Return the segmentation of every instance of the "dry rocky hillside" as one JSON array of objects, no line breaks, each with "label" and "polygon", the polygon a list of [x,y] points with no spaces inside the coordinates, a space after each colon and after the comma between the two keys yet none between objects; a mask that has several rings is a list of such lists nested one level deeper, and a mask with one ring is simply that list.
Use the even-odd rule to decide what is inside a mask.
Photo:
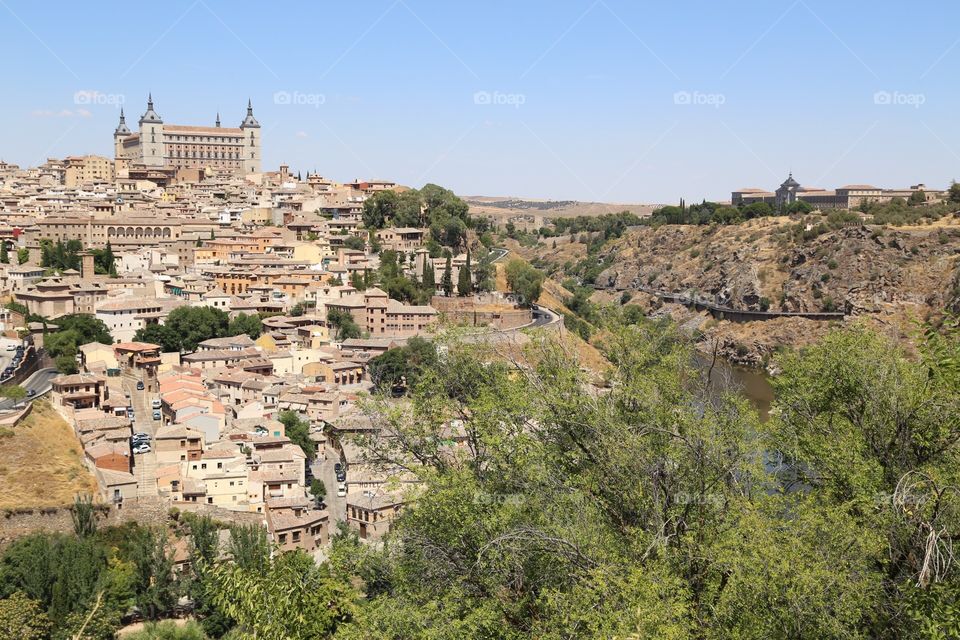
[{"label": "dry rocky hillside", "polygon": [[[704,349],[718,345],[722,354],[742,364],[762,364],[777,347],[797,347],[816,340],[829,329],[831,322],[791,318],[741,323],[714,320],[704,312],[695,312],[675,304],[665,304],[643,290],[672,292],[695,291],[700,296],[737,309],[799,311],[839,310],[848,313],[845,323],[861,319],[892,334],[908,339],[916,327],[913,323],[950,308],[960,311],[960,221],[952,217],[924,226],[904,227],[848,225],[830,228],[819,215],[801,221],[785,218],[765,218],[727,226],[665,225],[657,228],[637,227],[605,246],[597,256],[608,264],[596,280],[595,301],[619,301],[624,291],[653,315],[668,314],[705,334]],[[556,245],[548,241],[535,250],[541,260],[561,265],[576,244],[562,240]]]}]

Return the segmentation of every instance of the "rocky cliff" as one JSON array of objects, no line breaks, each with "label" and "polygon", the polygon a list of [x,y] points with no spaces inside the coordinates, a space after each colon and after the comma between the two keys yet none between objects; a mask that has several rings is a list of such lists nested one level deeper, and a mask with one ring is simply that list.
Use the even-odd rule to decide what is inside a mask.
[{"label": "rocky cliff", "polygon": [[[827,330],[830,323],[792,318],[742,323],[711,320],[707,314],[692,312],[677,305],[667,305],[642,291],[689,292],[736,309],[783,311],[846,311],[848,323],[859,318],[905,337],[912,331],[912,322],[948,308],[960,311],[960,220],[950,217],[929,225],[912,227],[887,227],[828,223],[823,216],[812,216],[802,221],[768,217],[730,226],[669,226],[635,228],[605,246],[598,257],[610,265],[597,277],[595,300],[616,302],[625,291],[653,314],[669,313],[703,332],[705,343],[720,344],[721,351],[735,361],[757,365],[779,346],[799,346],[817,338]],[[555,248],[539,248],[537,257],[546,262],[577,252],[567,239]]]}]

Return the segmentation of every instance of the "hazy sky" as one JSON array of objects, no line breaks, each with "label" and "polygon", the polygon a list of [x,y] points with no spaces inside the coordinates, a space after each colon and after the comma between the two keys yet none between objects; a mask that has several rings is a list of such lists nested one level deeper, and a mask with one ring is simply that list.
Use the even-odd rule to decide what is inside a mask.
[{"label": "hazy sky", "polygon": [[941,188],[960,175],[960,32],[960,3],[812,0],[630,2],[626,0],[286,2],[259,3],[206,0],[128,2],[49,2],[0,0],[0,53],[5,64],[0,104],[0,158],[26,166],[69,154],[110,153],[121,100],[133,129],[151,90],[158,113],[170,124],[212,124],[219,109],[224,126],[238,126],[249,96],[263,129],[264,167],[273,169],[282,162],[341,181],[361,177],[389,178],[415,186],[434,181],[465,195],[512,195],[542,198],[642,202],[729,198],[730,190],[745,186],[776,187],[791,169],[801,184],[828,187],[860,182],[899,187],[921,182]]}]

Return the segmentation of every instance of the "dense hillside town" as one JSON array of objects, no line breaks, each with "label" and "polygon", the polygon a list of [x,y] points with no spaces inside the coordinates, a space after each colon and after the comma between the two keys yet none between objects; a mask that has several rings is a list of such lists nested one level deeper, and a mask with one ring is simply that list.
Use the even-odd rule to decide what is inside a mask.
[{"label": "dense hillside town", "polygon": [[[349,436],[380,434],[360,405],[380,384],[401,395],[413,379],[404,357],[415,350],[436,352],[431,339],[444,328],[459,325],[501,332],[544,322],[519,295],[496,291],[496,264],[507,252],[493,248],[488,219],[471,217],[466,204],[450,191],[432,184],[417,190],[385,180],[332,181],[317,174],[295,175],[284,164],[275,171],[260,171],[259,162],[232,162],[231,146],[259,128],[250,106],[241,128],[203,127],[164,125],[151,99],[133,134],[122,115],[115,134],[116,158],[89,156],[50,159],[36,168],[0,163],[0,294],[5,300],[0,325],[11,346],[2,375],[6,415],[15,422],[35,402],[48,402],[72,426],[100,490],[96,500],[118,511],[135,503],[156,503],[203,513],[254,513],[278,550],[300,549],[323,557],[332,529],[344,522],[364,540],[382,537],[404,503],[403,484],[392,483],[397,471],[373,464]],[[450,423],[450,436],[455,443],[463,430]]]}]

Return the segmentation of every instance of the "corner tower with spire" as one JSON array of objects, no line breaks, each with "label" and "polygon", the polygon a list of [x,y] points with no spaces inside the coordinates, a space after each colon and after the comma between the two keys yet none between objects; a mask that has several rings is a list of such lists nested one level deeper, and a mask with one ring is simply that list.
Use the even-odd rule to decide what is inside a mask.
[{"label": "corner tower with spire", "polygon": [[253,114],[252,101],[248,98],[248,103],[246,116],[240,126],[244,136],[244,142],[242,154],[245,173],[259,173],[261,165],[261,149],[260,126]]},{"label": "corner tower with spire", "polygon": [[115,158],[120,159],[123,155],[123,143],[124,139],[133,134],[126,123],[123,107],[121,107],[119,123],[114,132],[114,142]]},{"label": "corner tower with spire", "polygon": [[138,121],[141,156],[141,162],[147,167],[161,167],[165,165],[164,125],[163,121],[155,111],[151,92],[148,96],[147,109]]}]

